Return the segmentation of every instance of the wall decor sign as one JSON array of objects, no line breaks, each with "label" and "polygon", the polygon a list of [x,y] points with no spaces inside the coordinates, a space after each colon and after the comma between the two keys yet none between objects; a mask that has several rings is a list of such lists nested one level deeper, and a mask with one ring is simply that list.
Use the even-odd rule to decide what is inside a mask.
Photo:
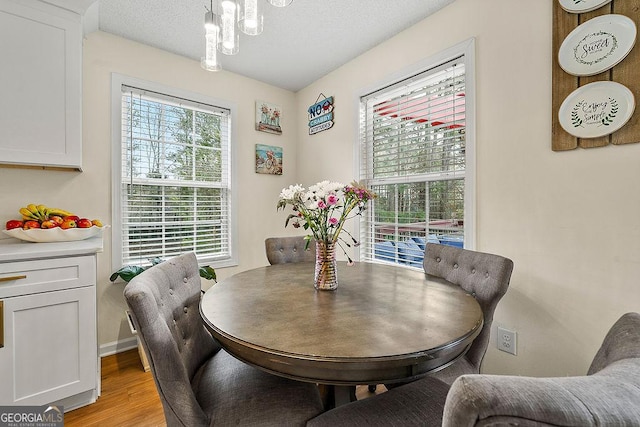
[{"label": "wall decor sign", "polygon": [[566,11],[572,13],[583,13],[595,10],[611,2],[611,0],[559,0],[560,6]]},{"label": "wall decor sign", "polygon": [[278,175],[282,175],[283,169],[283,152],[282,147],[271,146],[260,144],[256,144],[255,160],[256,170],[255,168],[256,173]]},{"label": "wall decor sign", "polygon": [[[594,76],[578,76],[569,73],[560,66],[559,59],[560,48],[567,36],[581,24],[589,21],[597,16],[606,17],[610,14],[622,15],[632,19],[636,27],[640,28],[640,15],[638,11],[638,0],[612,0],[604,4],[596,10],[586,13],[577,14],[569,12],[563,8],[560,2],[553,0],[552,5],[552,24],[551,28],[552,36],[552,86],[551,149],[555,152],[573,150],[577,148],[585,149],[610,146],[621,146],[627,144],[640,144],[640,108],[636,108],[631,117],[621,128],[612,133],[598,137],[580,138],[566,131],[560,123],[559,110],[561,105],[574,90],[595,81],[614,81],[625,86],[631,90],[636,99],[640,99],[640,81],[638,77],[640,69],[640,47],[634,46],[629,54],[612,68]],[[577,5],[583,3],[574,0]],[[622,44],[618,39],[619,49]]]},{"label": "wall decor sign", "polygon": [[606,14],[589,20],[575,28],[564,40],[559,50],[558,59],[561,68],[568,73],[577,76],[591,76],[605,71],[621,62],[629,53],[635,44],[637,31],[634,21],[624,15]]},{"label": "wall decor sign", "polygon": [[635,107],[635,102],[633,94],[626,86],[612,81],[599,81],[582,86],[571,93],[560,106],[558,117],[561,126],[569,133],[579,138],[595,138],[610,134],[624,126],[633,114]]},{"label": "wall decor sign", "polygon": [[280,123],[282,115],[280,107],[276,105],[263,101],[256,101],[256,125],[255,123],[256,130],[276,134],[282,134],[282,129]]},{"label": "wall decor sign", "polygon": [[334,111],[334,96],[327,97],[321,93],[316,100],[316,103],[312,105],[308,108],[309,132],[309,136],[329,129],[334,125],[333,119],[334,117],[333,109]]}]

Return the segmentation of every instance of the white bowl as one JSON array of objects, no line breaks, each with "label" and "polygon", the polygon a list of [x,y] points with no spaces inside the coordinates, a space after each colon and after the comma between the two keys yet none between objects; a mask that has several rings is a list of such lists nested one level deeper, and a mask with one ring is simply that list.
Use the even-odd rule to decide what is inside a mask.
[{"label": "white bowl", "polygon": [[49,242],[60,242],[84,240],[101,234],[103,230],[106,226],[101,227],[93,226],[89,228],[79,228],[63,229],[59,228],[45,229],[31,229],[25,230],[21,228],[18,228],[10,230],[3,230],[4,233],[10,236],[21,240],[40,243]]}]

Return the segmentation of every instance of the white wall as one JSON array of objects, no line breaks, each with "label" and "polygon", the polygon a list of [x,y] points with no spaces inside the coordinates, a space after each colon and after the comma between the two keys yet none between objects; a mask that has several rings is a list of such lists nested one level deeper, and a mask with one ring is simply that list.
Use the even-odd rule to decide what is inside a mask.
[{"label": "white wall", "polygon": [[[105,33],[97,32],[85,37],[83,51],[83,172],[18,169],[0,169],[0,219],[19,218],[18,209],[29,203],[40,203],[66,209],[91,218],[101,218],[105,224],[111,224],[111,72],[118,73],[235,103],[238,109],[237,134],[234,138],[238,201],[238,214],[234,219],[238,225],[238,242],[239,266],[232,268],[216,269],[219,279],[239,271],[267,264],[264,248],[264,239],[276,233],[285,235],[291,232],[284,229],[285,214],[276,211],[277,197],[281,189],[294,179],[296,172],[296,141],[294,113],[295,107],[295,93],[227,72],[210,73],[201,69],[198,62],[116,37]],[[109,280],[111,272],[111,235],[106,232],[104,242],[104,252],[98,255],[98,307],[99,343],[103,346],[131,337],[124,315],[123,283],[112,284]],[[283,147],[284,172],[282,176],[255,174],[255,146],[256,142]],[[282,136],[254,131],[255,100],[266,100],[282,107]]]},{"label": "white wall", "polygon": [[[235,139],[235,166],[238,215],[234,218],[238,226],[238,267],[216,269],[219,280],[236,272],[267,264],[264,248],[264,239],[273,234],[274,230],[284,232],[284,216],[276,211],[277,194],[296,173],[295,123],[293,117],[296,96],[291,92],[280,89],[228,72],[209,73],[201,69],[198,62],[103,33],[93,33],[84,41],[84,93],[83,97],[85,156],[87,160],[96,155],[102,159],[108,159],[110,154],[110,107],[111,73],[115,72],[235,103],[238,109]],[[108,283],[110,260],[110,239],[107,239],[99,273],[100,283],[98,294],[100,311],[99,315],[100,343],[107,343],[127,335],[124,322],[120,321],[123,308],[122,290],[124,285]],[[283,135],[277,135],[254,131],[255,100],[266,100],[282,107],[283,115],[282,123]],[[255,174],[255,146],[256,142],[283,147],[284,172],[282,176]],[[85,169],[99,176],[101,196],[96,202],[106,206],[105,217],[110,217],[110,163],[102,161]]]},{"label": "white wall", "polygon": [[298,93],[297,119],[302,125],[306,120],[306,109],[320,93],[335,96],[335,126],[330,130],[309,137],[305,126],[299,126],[299,179],[307,184],[322,179],[351,180],[356,174],[353,165],[353,145],[356,138],[358,118],[355,106],[358,92],[412,65],[471,37],[476,37],[477,185],[477,250],[502,254],[513,259],[515,266],[510,288],[497,310],[492,331],[499,325],[518,331],[518,356],[496,351],[494,337],[483,366],[483,372],[540,376],[584,374],[606,331],[626,311],[640,311],[640,228],[636,221],[640,214],[640,200],[632,189],[640,177],[637,159],[640,154],[640,144],[555,153],[551,149],[551,48],[552,2],[519,0],[458,0],[439,12],[338,69]]}]

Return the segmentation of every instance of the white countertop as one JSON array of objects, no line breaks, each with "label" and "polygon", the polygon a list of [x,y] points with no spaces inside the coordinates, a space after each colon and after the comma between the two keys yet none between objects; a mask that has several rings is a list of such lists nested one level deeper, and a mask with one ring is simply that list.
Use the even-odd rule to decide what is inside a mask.
[{"label": "white countertop", "polygon": [[103,238],[100,236],[84,240],[67,242],[43,243],[37,243],[27,242],[12,238],[6,239],[0,239],[0,262],[24,261],[25,260],[45,258],[92,254],[103,251]]}]

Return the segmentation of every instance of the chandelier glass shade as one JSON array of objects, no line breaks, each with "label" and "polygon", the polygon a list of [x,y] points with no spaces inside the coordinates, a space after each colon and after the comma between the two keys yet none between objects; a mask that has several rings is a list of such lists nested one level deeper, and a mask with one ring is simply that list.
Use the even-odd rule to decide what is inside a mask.
[{"label": "chandelier glass shade", "polygon": [[217,43],[219,36],[219,27],[215,16],[213,12],[210,11],[205,14],[205,56],[201,60],[201,67],[208,71],[218,71],[221,67],[217,53]]},{"label": "chandelier glass shade", "polygon": [[252,36],[261,34],[263,30],[263,24],[264,18],[259,4],[259,0],[239,0],[238,3],[239,8],[238,23],[239,29],[244,33]]},{"label": "chandelier glass shade", "polygon": [[[201,67],[209,71],[216,71],[221,69],[218,53],[226,55],[236,55],[239,51],[239,37],[241,32],[251,36],[262,34],[264,17],[260,3],[265,0],[210,0],[211,8],[205,13],[205,56],[201,58]],[[294,0],[266,0],[272,5],[279,7],[288,6]]]},{"label": "chandelier glass shade", "polygon": [[218,18],[219,22],[220,34],[218,41],[218,50],[225,55],[234,55],[238,53],[239,49],[239,32],[236,27],[238,8],[237,2],[232,0],[221,0],[220,3]]},{"label": "chandelier glass shade", "polygon": [[287,6],[291,4],[293,0],[268,0],[269,3],[274,6],[279,7],[283,7]]}]

